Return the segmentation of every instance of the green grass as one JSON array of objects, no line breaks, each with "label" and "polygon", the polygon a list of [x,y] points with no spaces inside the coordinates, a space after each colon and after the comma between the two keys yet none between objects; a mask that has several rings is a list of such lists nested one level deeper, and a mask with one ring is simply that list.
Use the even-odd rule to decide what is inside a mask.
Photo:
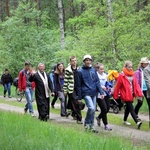
[{"label": "green grass", "polygon": [[8,149],[15,150],[31,150],[35,149],[36,150],[99,150],[108,150],[112,149],[119,150],[142,150],[150,148],[150,147],[146,147],[140,146],[136,147],[132,145],[132,143],[123,138],[118,137],[114,135],[113,137],[111,136],[107,136],[104,134],[98,134],[96,135],[92,133],[88,133],[82,130],[77,130],[73,128],[70,126],[62,125],[54,123],[42,122],[36,119],[34,119],[27,115],[14,114],[14,113],[0,111],[0,123],[1,121],[0,130],[1,137],[0,144],[0,149],[5,150],[10,150]]}]

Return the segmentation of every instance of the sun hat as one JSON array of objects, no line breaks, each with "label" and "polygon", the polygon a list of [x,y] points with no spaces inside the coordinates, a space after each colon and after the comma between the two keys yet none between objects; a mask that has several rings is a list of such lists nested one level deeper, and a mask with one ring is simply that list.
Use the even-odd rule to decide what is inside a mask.
[{"label": "sun hat", "polygon": [[143,57],[143,59],[142,57],[140,63],[149,63],[149,61],[147,57]]},{"label": "sun hat", "polygon": [[85,61],[85,59],[89,59],[92,60],[92,59],[91,55],[87,55],[89,54],[85,55],[84,54],[83,61]]}]

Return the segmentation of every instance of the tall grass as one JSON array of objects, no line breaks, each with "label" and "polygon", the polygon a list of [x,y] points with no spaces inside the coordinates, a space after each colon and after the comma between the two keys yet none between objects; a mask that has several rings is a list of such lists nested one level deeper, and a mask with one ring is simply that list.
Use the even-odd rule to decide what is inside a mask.
[{"label": "tall grass", "polygon": [[142,147],[135,148],[132,144],[132,143],[118,137],[112,136],[114,137],[110,137],[99,134],[96,135],[92,133],[88,133],[80,130],[78,131],[72,128],[67,128],[67,126],[66,125],[62,126],[55,124],[46,122],[42,122],[36,119],[34,119],[27,115],[14,114],[14,113],[0,111],[0,134],[1,138],[0,143],[0,149],[3,150],[58,150],[133,150],[148,149],[145,147],[146,148]]}]

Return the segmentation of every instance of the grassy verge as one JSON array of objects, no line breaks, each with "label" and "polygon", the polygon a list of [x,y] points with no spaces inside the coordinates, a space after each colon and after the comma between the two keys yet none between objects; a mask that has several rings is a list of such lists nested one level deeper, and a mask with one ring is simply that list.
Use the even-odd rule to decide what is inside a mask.
[{"label": "grassy verge", "polygon": [[[108,120],[110,124],[114,124],[116,125],[123,126],[122,121],[123,121],[123,117],[122,119],[119,115],[112,113],[108,113]],[[0,99],[0,103],[3,103],[8,104],[14,106],[16,106],[24,108],[24,104],[25,106],[24,102],[10,101],[8,101]],[[149,131],[149,126],[148,121],[144,121],[141,128],[141,131]],[[57,108],[53,109],[51,108],[50,112],[56,114],[60,114],[60,109]],[[131,128],[137,128],[137,127],[134,121],[132,120],[134,119],[129,118],[128,121],[132,123],[132,126],[128,127]],[[82,116],[84,117],[86,116],[86,112],[84,111],[82,111]],[[34,110],[37,110],[37,108],[35,104],[33,104]],[[98,115],[99,111],[98,113],[97,111],[95,116]]]},{"label": "grassy verge", "polygon": [[112,137],[101,134],[101,135],[97,134],[97,135],[90,133],[85,133],[85,131],[79,130],[78,131],[72,128],[65,125],[61,125],[50,123],[42,122],[36,119],[34,119],[27,115],[23,116],[19,114],[10,113],[1,111],[0,114],[0,118],[1,126],[0,124],[1,137],[2,137],[0,141],[0,149],[7,150],[9,149],[14,150],[24,149],[33,150],[33,149],[40,150],[48,150],[46,149],[59,150],[99,150],[97,149],[106,150],[112,149],[119,150],[134,150],[147,149],[150,147],[144,147],[139,146],[138,148],[133,146],[132,143],[122,138],[115,136]]}]

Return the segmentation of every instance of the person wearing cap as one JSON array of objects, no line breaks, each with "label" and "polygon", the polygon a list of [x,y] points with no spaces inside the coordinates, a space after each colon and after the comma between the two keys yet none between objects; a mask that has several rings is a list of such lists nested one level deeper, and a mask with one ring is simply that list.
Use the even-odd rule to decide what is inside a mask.
[{"label": "person wearing cap", "polygon": [[5,73],[2,75],[1,80],[4,87],[4,97],[6,97],[7,90],[8,92],[8,97],[11,98],[11,87],[13,80],[12,75],[11,77],[11,73],[10,75],[8,69],[5,69]]},{"label": "person wearing cap", "polygon": [[34,112],[32,103],[33,99],[33,91],[35,87],[35,83],[34,82],[30,82],[29,79],[30,75],[31,77],[30,68],[30,62],[26,61],[28,62],[25,62],[24,70],[23,68],[19,73],[18,82],[18,87],[21,94],[24,90],[26,99],[26,104],[24,109],[24,113],[27,113],[28,109],[30,114],[33,118],[34,116]]},{"label": "person wearing cap", "polygon": [[133,103],[135,97],[143,97],[143,94],[137,80],[135,76],[135,74],[132,68],[132,62],[130,61],[125,61],[124,68],[123,66],[122,73],[120,73],[114,90],[114,94],[113,95],[114,99],[118,99],[119,94],[121,99],[126,105],[126,107],[124,113],[123,124],[127,125],[131,125],[131,123],[127,121],[129,114],[130,113],[133,119],[137,125],[138,129],[140,129],[142,122],[138,120],[134,110]]},{"label": "person wearing cap", "polygon": [[144,69],[144,78],[146,83],[147,89],[147,102],[149,110],[150,112],[150,60],[149,63]]},{"label": "person wearing cap", "polygon": [[100,93],[102,100],[104,97],[104,92],[101,87],[97,73],[95,68],[92,67],[92,57],[89,55],[85,55],[83,58],[83,62],[84,62],[83,66],[78,70],[78,83],[77,88],[78,102],[81,102],[82,98],[84,99],[87,106],[88,107],[84,123],[84,127],[86,131],[91,131],[95,133],[99,132],[95,129],[94,124],[94,120],[96,105],[96,97],[98,93]]},{"label": "person wearing cap", "polygon": [[143,97],[137,97],[137,103],[135,107],[135,112],[137,116],[138,120],[140,120],[140,118],[138,116],[139,109],[140,109],[143,103],[144,97],[145,97],[148,102],[147,93],[147,87],[146,82],[144,78],[144,73],[143,75],[144,68],[146,68],[148,66],[149,62],[147,58],[148,57],[144,57],[142,58],[141,59],[139,66],[137,67],[140,67],[136,70],[135,75],[138,81],[138,85],[139,84],[144,95]]}]

